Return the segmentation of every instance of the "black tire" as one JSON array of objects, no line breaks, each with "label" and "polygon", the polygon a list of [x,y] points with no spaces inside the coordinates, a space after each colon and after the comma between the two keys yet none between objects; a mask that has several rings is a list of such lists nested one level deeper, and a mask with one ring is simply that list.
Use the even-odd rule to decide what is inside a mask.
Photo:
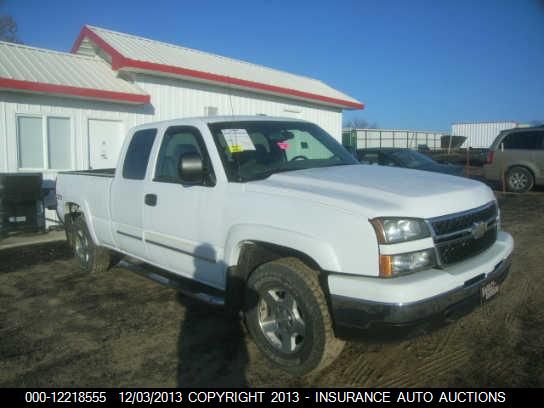
[{"label": "black tire", "polygon": [[256,344],[264,355],[283,370],[295,375],[303,375],[321,370],[334,361],[343,350],[344,342],[334,336],[332,321],[327,305],[325,297],[318,280],[318,274],[296,258],[284,258],[261,265],[248,278],[245,302],[245,313],[246,325]]},{"label": "black tire", "polygon": [[520,193],[526,192],[532,189],[534,184],[534,178],[531,172],[527,168],[519,166],[514,166],[507,171],[506,178],[506,182],[508,191]]},{"label": "black tire", "polygon": [[95,244],[90,234],[83,215],[82,214],[72,215],[71,222],[66,224],[66,229],[67,239],[73,251],[80,268],[89,273],[102,273],[109,269],[112,260],[110,251]]}]

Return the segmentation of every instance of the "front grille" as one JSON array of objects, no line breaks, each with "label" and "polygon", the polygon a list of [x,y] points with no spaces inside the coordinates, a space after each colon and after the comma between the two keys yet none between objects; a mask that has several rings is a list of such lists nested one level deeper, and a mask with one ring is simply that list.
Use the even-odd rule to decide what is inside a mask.
[{"label": "front grille", "polygon": [[[497,237],[497,222],[498,209],[496,203],[493,202],[485,206],[468,211],[451,215],[439,217],[429,220],[430,225],[434,231],[433,236],[440,264],[444,266],[461,261],[476,255],[492,246]],[[474,238],[473,230],[477,225],[485,222],[486,228],[486,232],[480,237]]]},{"label": "front grille", "polygon": [[439,217],[431,220],[431,224],[437,236],[448,234],[471,227],[476,222],[494,220],[497,216],[498,212],[496,202],[471,211],[451,215],[449,216]]},{"label": "front grille", "polygon": [[437,248],[442,264],[446,265],[461,261],[473,256],[474,256],[492,246],[496,239],[497,235],[497,229],[494,225],[492,228],[488,229],[482,238],[478,239],[469,238],[460,240],[455,242],[446,242],[437,246]]}]

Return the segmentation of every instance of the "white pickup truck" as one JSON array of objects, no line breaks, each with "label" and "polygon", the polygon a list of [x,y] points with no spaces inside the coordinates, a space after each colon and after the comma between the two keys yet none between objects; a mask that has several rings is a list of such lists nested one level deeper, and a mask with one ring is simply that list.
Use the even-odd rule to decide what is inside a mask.
[{"label": "white pickup truck", "polygon": [[484,184],[464,178],[414,170],[359,164],[343,147],[319,127],[306,121],[267,117],[207,117],[151,123],[134,128],[127,137],[116,169],[59,173],[57,181],[58,213],[66,222],[67,236],[84,271],[104,272],[121,253],[158,267],[168,279],[178,278],[196,285],[195,294],[207,294],[207,299],[227,305],[242,312],[249,331],[262,353],[285,370],[298,375],[321,369],[332,362],[341,351],[346,337],[381,329],[416,325],[444,318],[495,296],[508,271],[513,247],[512,237],[500,229],[500,212],[493,192]]}]

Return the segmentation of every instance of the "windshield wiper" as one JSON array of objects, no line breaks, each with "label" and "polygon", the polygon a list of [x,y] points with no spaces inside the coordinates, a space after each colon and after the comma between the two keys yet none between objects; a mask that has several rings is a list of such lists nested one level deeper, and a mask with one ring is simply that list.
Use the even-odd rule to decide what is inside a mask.
[{"label": "windshield wiper", "polygon": [[299,170],[303,170],[302,169],[294,168],[273,168],[275,169],[270,169],[260,173],[252,180],[258,180],[265,179],[269,177],[274,174],[284,172]]}]

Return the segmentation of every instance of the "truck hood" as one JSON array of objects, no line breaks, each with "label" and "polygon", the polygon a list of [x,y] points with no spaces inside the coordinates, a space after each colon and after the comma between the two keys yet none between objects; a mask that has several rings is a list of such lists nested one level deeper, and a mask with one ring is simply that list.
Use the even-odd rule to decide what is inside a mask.
[{"label": "truck hood", "polygon": [[297,200],[307,200],[361,214],[366,217],[371,218],[378,216],[395,216],[429,218],[463,211],[483,205],[495,199],[493,192],[483,183],[465,178],[430,172],[392,167],[364,165],[347,165],[342,166],[315,168],[274,174],[266,179],[247,183],[245,189],[249,192],[279,196],[285,196]]}]

